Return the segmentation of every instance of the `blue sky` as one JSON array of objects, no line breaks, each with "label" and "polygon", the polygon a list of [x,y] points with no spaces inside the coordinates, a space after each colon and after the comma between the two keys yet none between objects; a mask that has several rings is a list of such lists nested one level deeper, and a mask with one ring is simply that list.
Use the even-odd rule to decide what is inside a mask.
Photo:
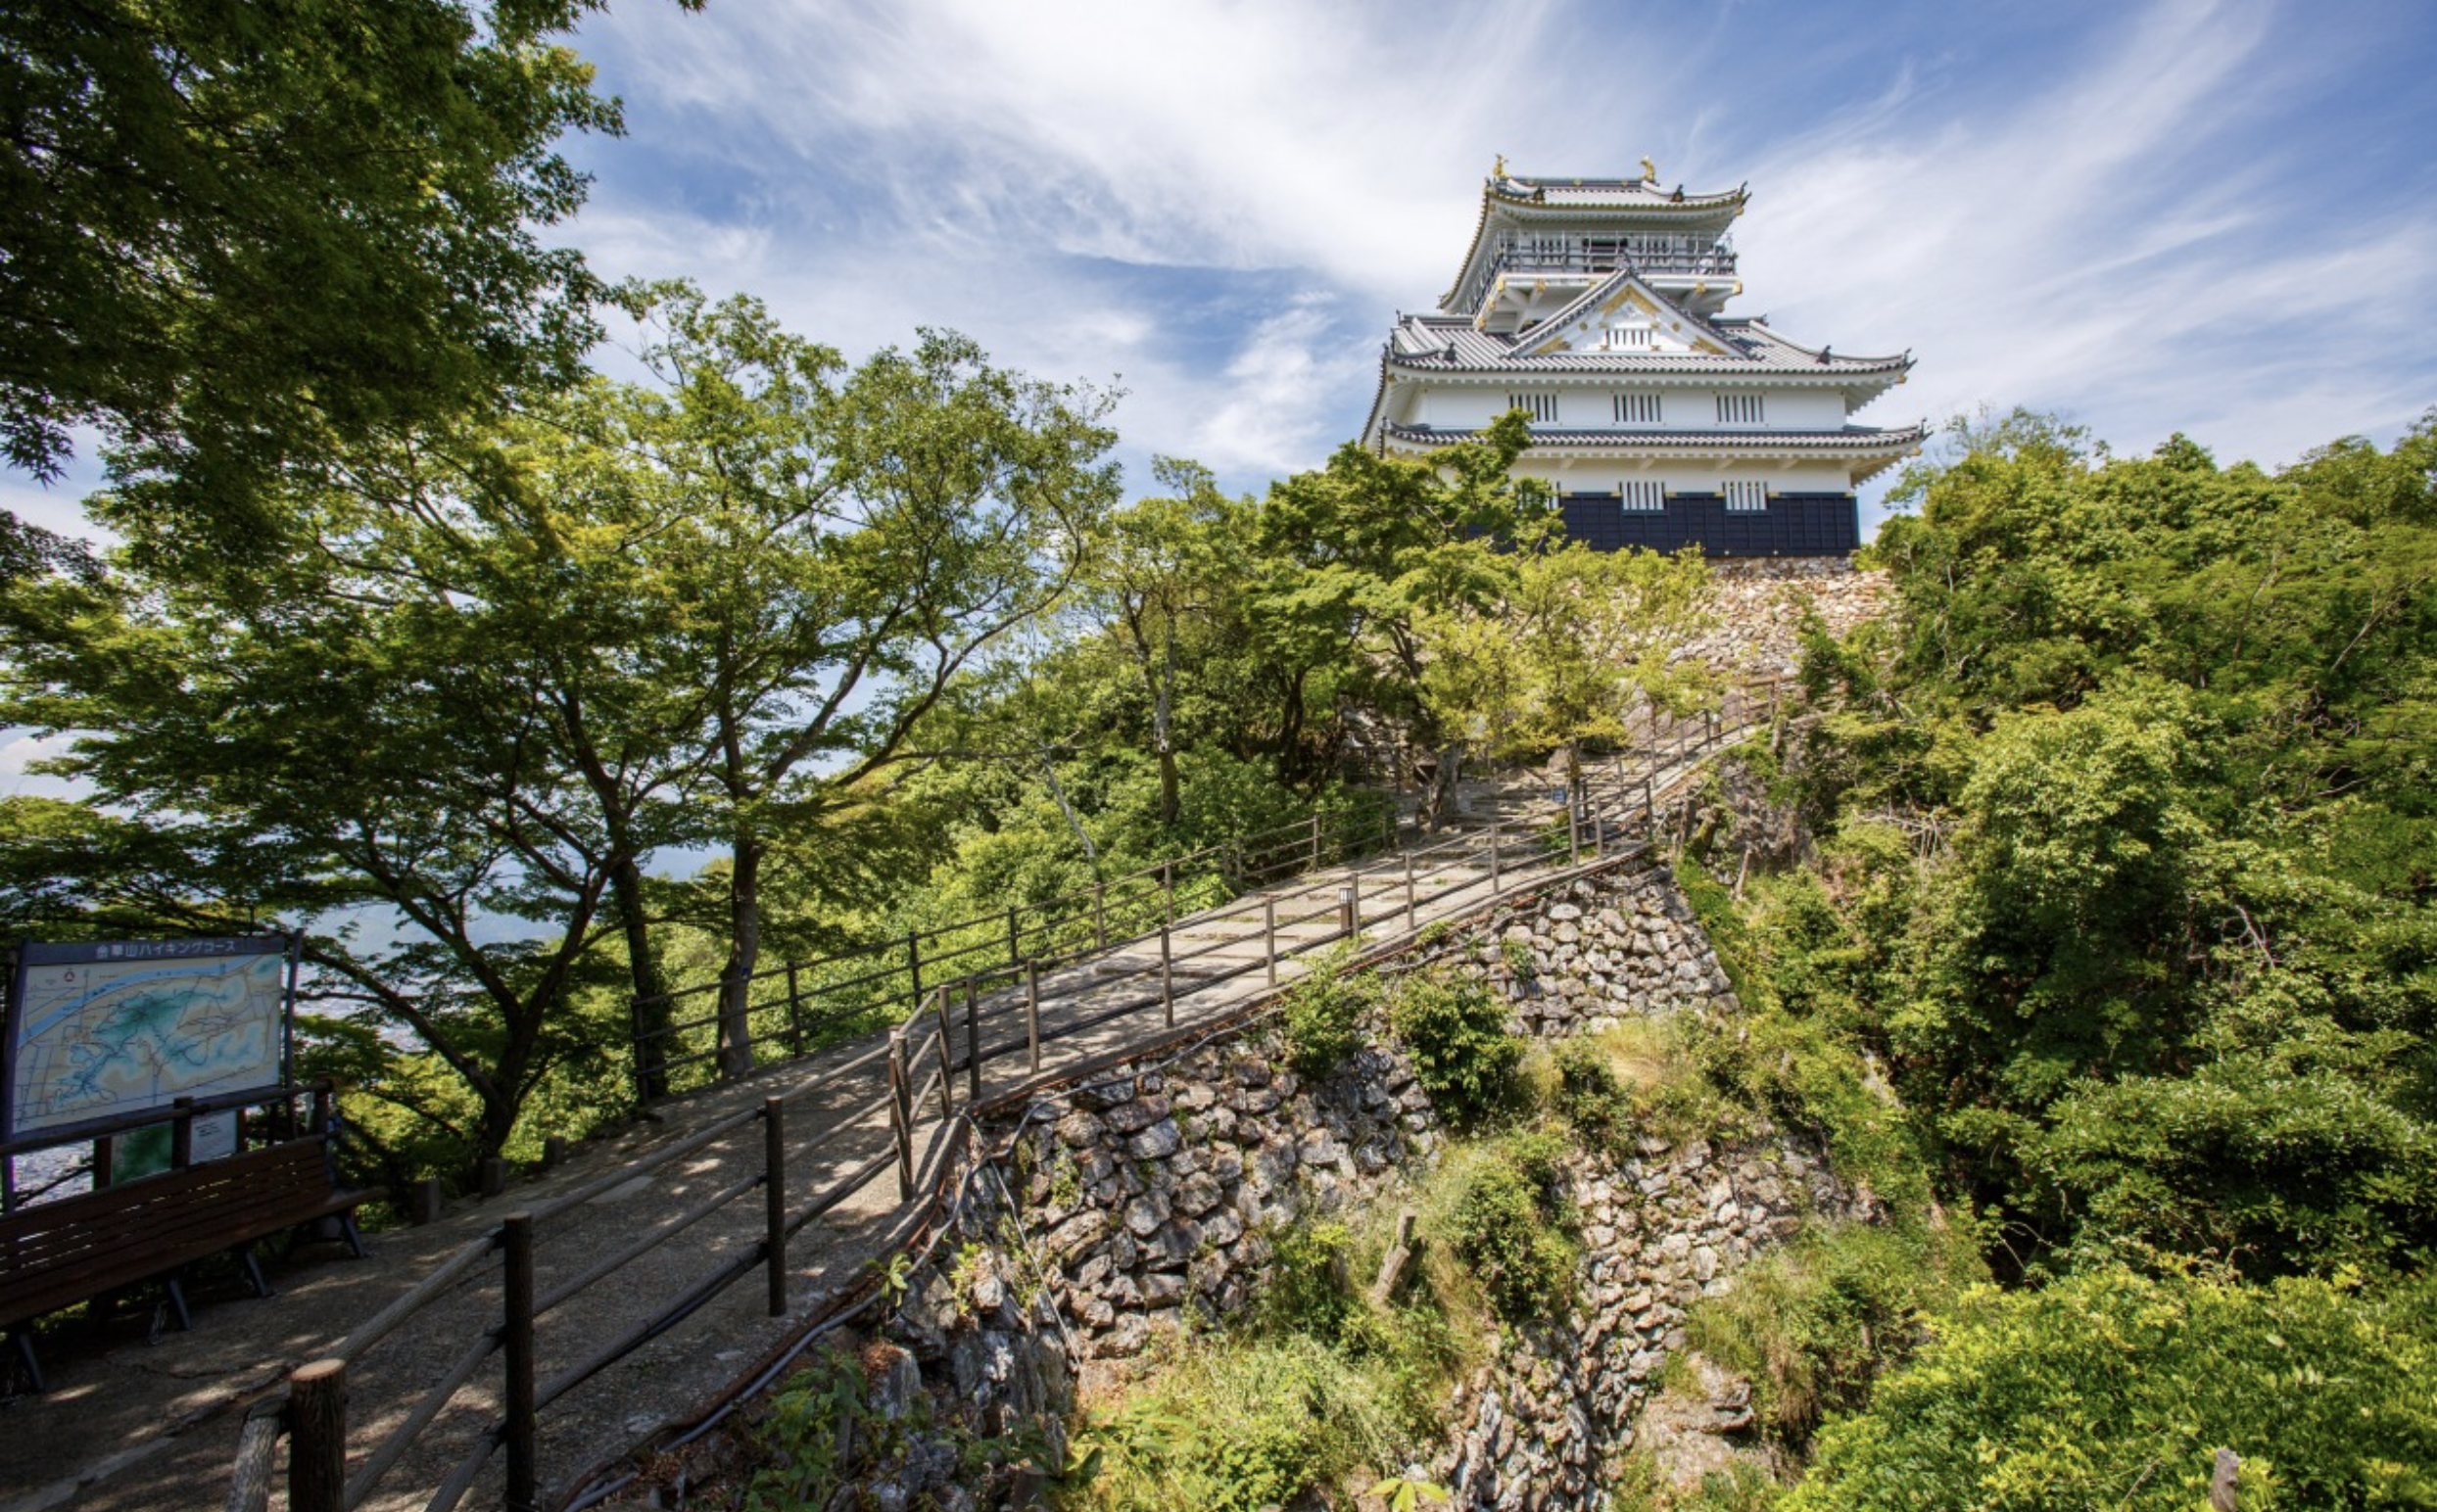
[{"label": "blue sky", "polygon": [[2437,399],[2437,356],[2417,329],[2437,303],[2437,4],[2388,3],[1500,5],[896,0],[888,5],[711,1],[702,13],[624,0],[581,34],[605,89],[624,97],[630,135],[580,147],[597,182],[574,237],[606,272],[692,276],[715,291],[759,294],[795,328],[856,354],[940,324],[973,334],[1001,360],[1054,378],[1117,384],[1128,482],[1148,489],[1151,454],[1194,456],[1241,491],[1320,461],[1363,421],[1392,314],[1434,306],[1467,244],[1494,154],[1524,173],[1614,175],[1652,156],[1663,181],[1704,191],[1748,181],[1754,199],[1737,233],[1747,293],[1732,308],[1847,352],[1914,351],[1916,374],[1862,414],[1881,425],[2016,403],[2067,413],[2126,451],[2185,430],[2220,454],[2276,464],[2346,433],[2389,440]]},{"label": "blue sky", "polygon": [[[1662,180],[1703,191],[1748,181],[1754,200],[1737,232],[1747,294],[1733,307],[1802,340],[1862,354],[1911,349],[1918,369],[1860,417],[1882,425],[2015,403],[2065,413],[2129,452],[2183,429],[2219,453],[2277,465],[2348,433],[2389,442],[2437,399],[2437,5],[2426,0],[2121,3],[1313,4],[1308,0],[890,0],[890,4],[711,0],[695,15],[660,0],[616,0],[577,40],[627,110],[628,135],[571,144],[597,182],[569,236],[610,276],[691,276],[715,293],[756,293],[795,329],[858,355],[933,324],[965,330],[1002,361],[1049,378],[1123,387],[1117,418],[1130,487],[1149,489],[1151,455],[1193,456],[1242,492],[1321,460],[1363,422],[1393,313],[1434,306],[1465,249],[1494,154],[1524,173],[1612,175],[1654,158]],[[78,529],[77,498],[98,475],[90,453],[53,490],[0,471],[0,504],[54,528]],[[0,744],[0,790],[47,790],[22,772],[35,741]]]}]

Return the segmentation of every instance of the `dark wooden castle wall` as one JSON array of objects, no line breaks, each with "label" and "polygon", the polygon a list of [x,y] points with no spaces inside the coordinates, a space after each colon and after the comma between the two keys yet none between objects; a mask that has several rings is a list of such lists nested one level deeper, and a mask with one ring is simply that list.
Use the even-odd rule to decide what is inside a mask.
[{"label": "dark wooden castle wall", "polygon": [[1613,495],[1569,495],[1558,500],[1565,535],[1603,551],[1638,546],[1669,553],[1696,544],[1709,557],[1787,556],[1842,556],[1859,547],[1857,501],[1850,494],[1788,494],[1771,496],[1764,509],[1729,511],[1718,495],[1669,495],[1660,510],[1627,510]]}]

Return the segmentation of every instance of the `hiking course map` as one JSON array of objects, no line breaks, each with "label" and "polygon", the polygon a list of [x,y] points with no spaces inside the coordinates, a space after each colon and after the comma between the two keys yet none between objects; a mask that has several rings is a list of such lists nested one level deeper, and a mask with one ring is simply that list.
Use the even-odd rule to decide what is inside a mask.
[{"label": "hiking course map", "polygon": [[288,973],[284,940],[251,939],[24,946],[22,952],[10,1023],[7,1138],[169,1106],[174,1099],[273,1086],[282,1080]]}]

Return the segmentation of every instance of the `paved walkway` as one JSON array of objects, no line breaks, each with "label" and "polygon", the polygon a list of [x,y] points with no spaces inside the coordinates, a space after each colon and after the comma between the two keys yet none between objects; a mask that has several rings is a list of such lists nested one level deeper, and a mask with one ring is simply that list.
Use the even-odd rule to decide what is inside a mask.
[{"label": "paved walkway", "polygon": [[[275,1299],[247,1299],[233,1277],[198,1288],[193,1331],[154,1334],[143,1316],[123,1316],[82,1344],[72,1335],[45,1344],[52,1393],[0,1399],[0,1512],[116,1512],[222,1503],[246,1406],[275,1394],[291,1367],[318,1356],[511,1210],[538,1209],[591,1186],[601,1190],[536,1224],[538,1296],[761,1171],[764,1133],[757,1119],[645,1176],[616,1174],[772,1096],[787,1096],[788,1182],[795,1205],[889,1152],[891,1132],[873,1067],[822,1082],[880,1042],[870,1038],[658,1106],[643,1121],[580,1147],[563,1166],[488,1203],[461,1203],[432,1225],[372,1236],[369,1259],[315,1246],[272,1268]],[[673,1423],[689,1422],[900,1242],[912,1216],[891,1164],[790,1242],[790,1313],[768,1317],[763,1277],[749,1274],[649,1344],[605,1369],[540,1413],[544,1492]],[[1263,897],[1276,902],[1282,950],[1335,935],[1338,889],[1357,887],[1364,938],[1383,940],[1475,909],[1492,897],[1489,821],[1497,819],[1506,847],[1501,880],[1508,892],[1565,869],[1566,853],[1523,865],[1522,836],[1556,820],[1542,779],[1473,789],[1471,821],[1414,868],[1413,892],[1442,895],[1407,913],[1407,864],[1398,853],[1310,874],[1178,922],[1172,939],[1176,1021],[1183,1026],[1220,1016],[1266,988]],[[617,1339],[762,1235],[762,1203],[749,1190],[538,1321],[538,1373],[543,1381]],[[350,1374],[351,1471],[501,1313],[500,1261],[494,1254],[356,1363]],[[360,1504],[385,1510],[423,1506],[499,1416],[500,1366],[486,1361]],[[1041,978],[1045,1038],[1158,989],[1157,939],[1128,943]],[[1167,1031],[1157,1004],[1049,1043],[1044,1067],[1071,1066]],[[1593,773],[1595,783],[1638,804],[1644,775],[1665,785],[1698,758],[1682,752]],[[935,1096],[918,1106],[917,1158],[935,1161],[945,1134]],[[984,1096],[1019,1085],[1029,1069],[1020,1051],[986,1062]],[[983,1031],[985,1049],[1023,1041],[1023,1014],[1004,1012]],[[497,1454],[462,1505],[500,1504]],[[1282,981],[1306,969],[1290,958],[1277,967]]]}]

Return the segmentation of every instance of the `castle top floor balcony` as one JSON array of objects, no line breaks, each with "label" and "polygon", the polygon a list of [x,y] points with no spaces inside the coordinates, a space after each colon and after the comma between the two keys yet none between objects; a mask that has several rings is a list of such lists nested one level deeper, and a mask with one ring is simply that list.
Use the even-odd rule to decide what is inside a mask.
[{"label": "castle top floor balcony", "polygon": [[1455,308],[1475,311],[1501,275],[1605,274],[1627,267],[1642,275],[1731,276],[1736,272],[1737,256],[1729,238],[1710,239],[1661,235],[1598,236],[1509,232],[1494,237],[1489,246],[1490,256],[1466,283]]}]

